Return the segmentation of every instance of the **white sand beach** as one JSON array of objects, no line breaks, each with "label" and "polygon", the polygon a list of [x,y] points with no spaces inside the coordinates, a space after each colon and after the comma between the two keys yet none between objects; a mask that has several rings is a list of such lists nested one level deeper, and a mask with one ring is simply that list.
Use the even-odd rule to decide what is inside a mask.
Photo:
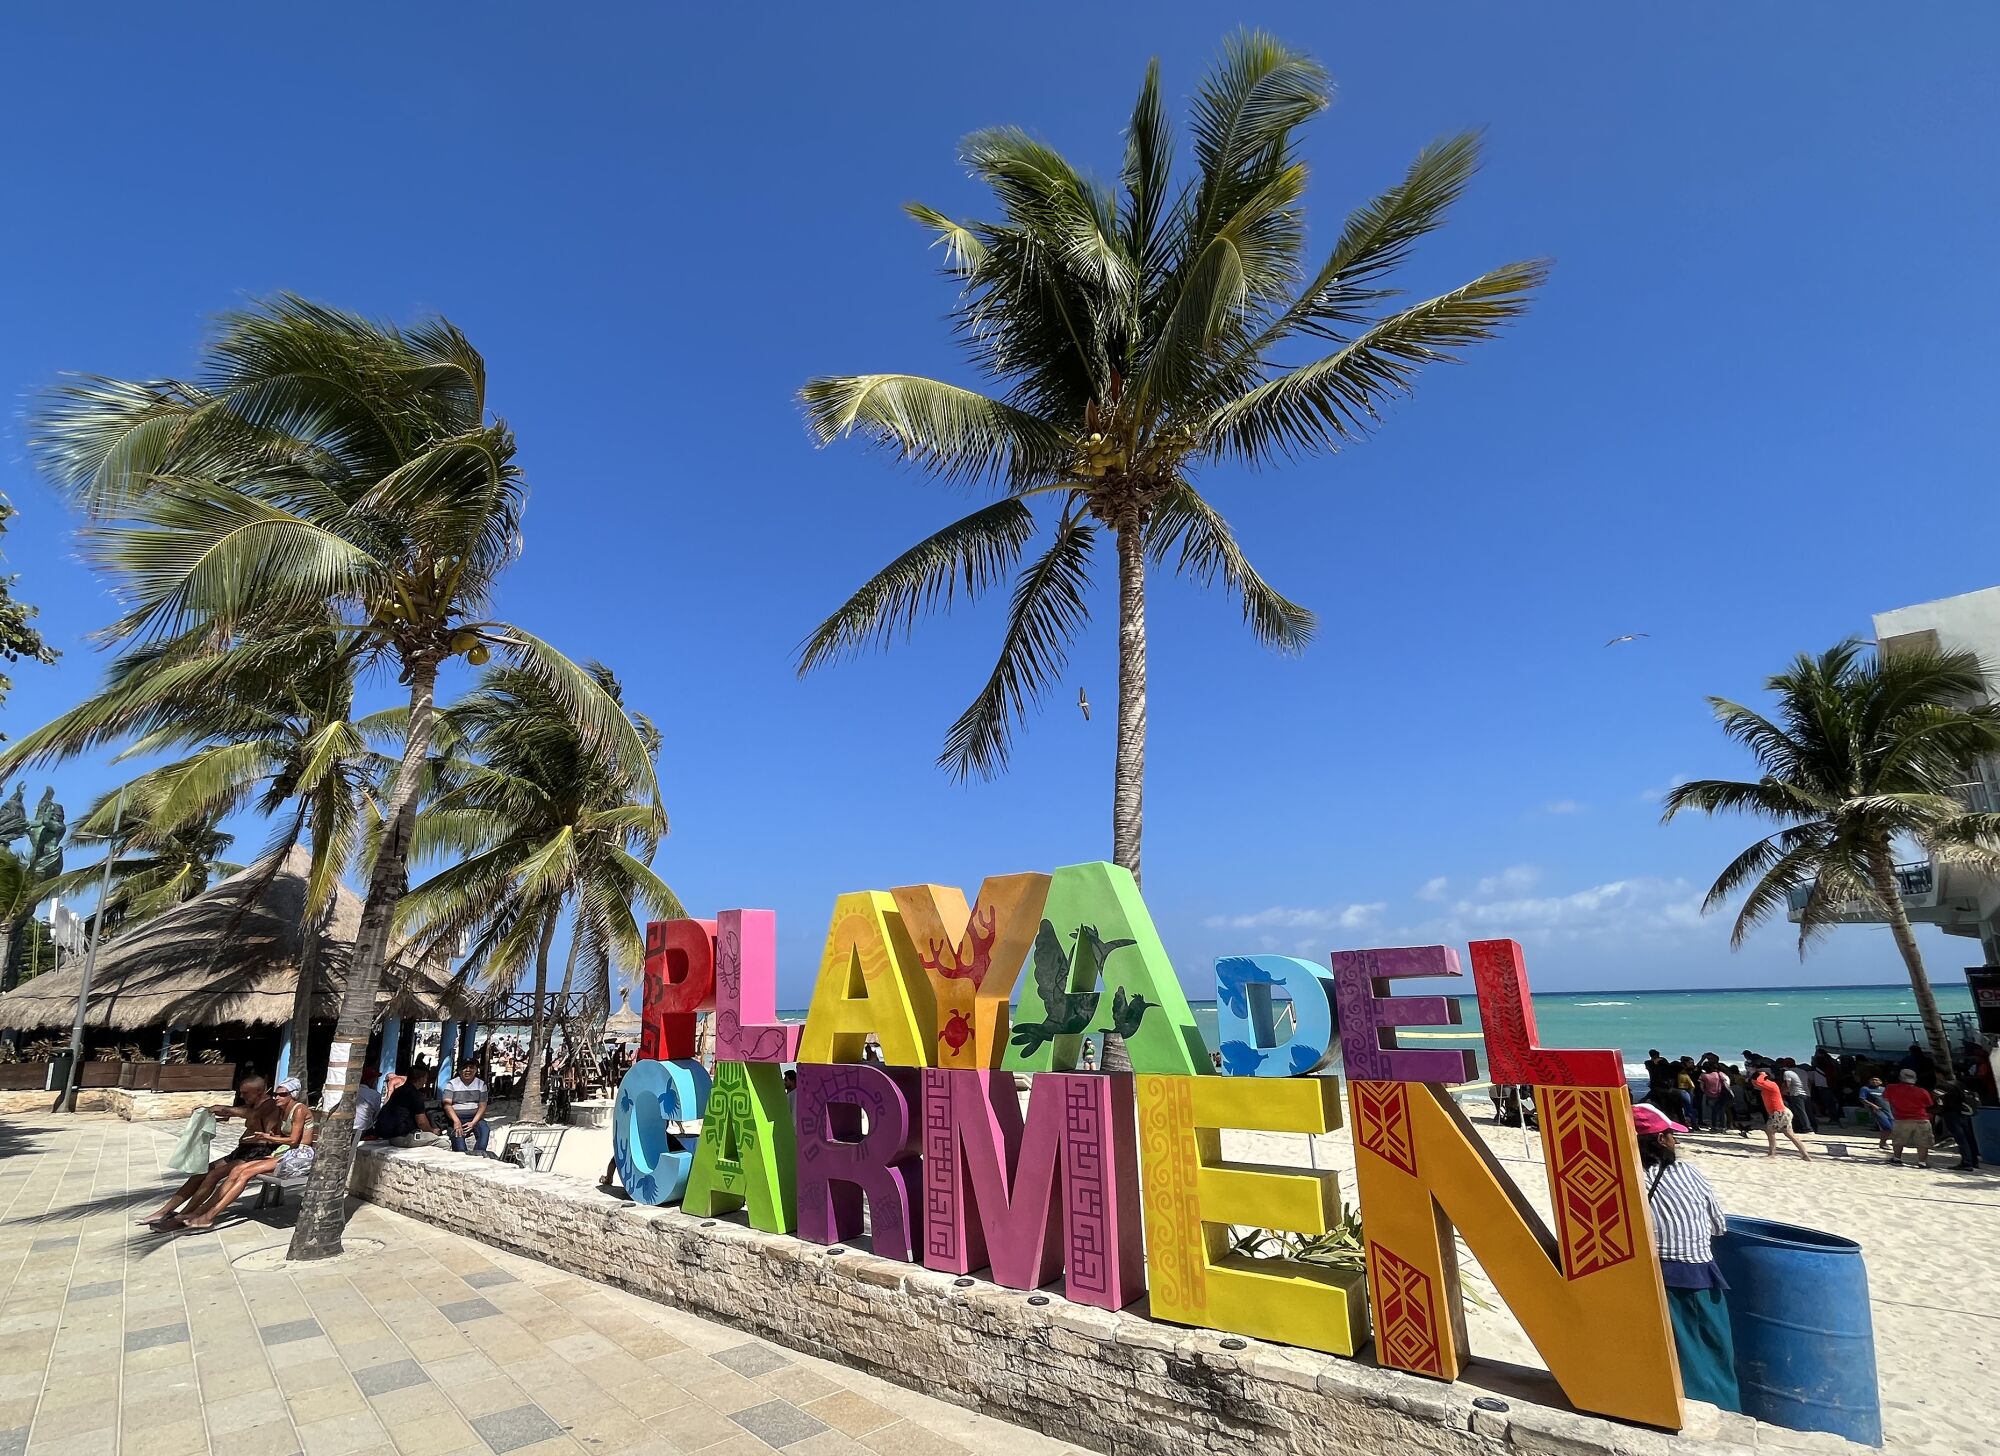
[{"label": "white sand beach", "polygon": [[[1762,1136],[1688,1134],[1681,1142],[1685,1153],[1709,1176],[1728,1211],[1810,1226],[1853,1239],[1862,1245],[1868,1270],[1887,1449],[1903,1456],[1962,1456],[1994,1450],[1995,1343],[2000,1341],[2000,1168],[1969,1174],[1944,1170],[1956,1155],[1940,1155],[1931,1170],[1886,1166],[1867,1131],[1845,1130],[1805,1139],[1816,1158],[1809,1164],[1790,1151],[1769,1159]],[[1246,1162],[1308,1166],[1308,1141],[1319,1168],[1340,1173],[1343,1196],[1353,1201],[1353,1151],[1345,1129],[1311,1140],[1300,1135],[1225,1133],[1225,1155]],[[1485,1102],[1466,1099],[1473,1123],[1545,1218],[1550,1206],[1537,1137],[1484,1119]],[[1475,1358],[1546,1370],[1523,1331],[1496,1298],[1467,1308],[1468,1331]],[[610,1155],[609,1130],[576,1128],[563,1141],[557,1171],[595,1182]],[[1477,1279],[1476,1260],[1465,1265]]]}]

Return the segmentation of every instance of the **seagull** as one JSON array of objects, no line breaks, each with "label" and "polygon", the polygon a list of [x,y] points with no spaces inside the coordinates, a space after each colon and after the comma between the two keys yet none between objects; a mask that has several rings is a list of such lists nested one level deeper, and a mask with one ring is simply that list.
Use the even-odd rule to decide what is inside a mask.
[{"label": "seagull", "polygon": [[1644,632],[1630,633],[1615,637],[1604,644],[1605,647],[1631,642],[1644,638],[1648,638],[1651,634]]},{"label": "seagull", "polygon": [[1078,705],[1086,722],[1090,720],[1090,704],[1084,689],[1080,687],[1078,697]]}]

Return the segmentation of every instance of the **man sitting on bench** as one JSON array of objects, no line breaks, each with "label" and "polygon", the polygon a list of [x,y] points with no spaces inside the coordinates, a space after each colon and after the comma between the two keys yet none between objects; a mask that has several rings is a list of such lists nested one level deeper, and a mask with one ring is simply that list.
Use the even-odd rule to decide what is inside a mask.
[{"label": "man sitting on bench", "polygon": [[157,1225],[163,1231],[204,1231],[212,1228],[218,1215],[238,1198],[252,1180],[266,1175],[301,1176],[309,1172],[313,1156],[311,1119],[298,1078],[286,1078],[273,1091],[271,1100],[278,1110],[279,1129],[273,1140],[261,1144],[261,1151],[233,1164],[206,1196],[189,1205],[185,1219],[170,1218]]},{"label": "man sitting on bench", "polygon": [[235,1148],[213,1162],[207,1172],[190,1176],[158,1211],[137,1220],[141,1225],[158,1226],[171,1219],[184,1205],[190,1207],[203,1200],[226,1175],[245,1162],[268,1158],[278,1138],[281,1115],[276,1101],[269,1095],[267,1079],[252,1073],[238,1087],[239,1105],[215,1105],[206,1109],[219,1120],[240,1116],[246,1120],[246,1129]]}]

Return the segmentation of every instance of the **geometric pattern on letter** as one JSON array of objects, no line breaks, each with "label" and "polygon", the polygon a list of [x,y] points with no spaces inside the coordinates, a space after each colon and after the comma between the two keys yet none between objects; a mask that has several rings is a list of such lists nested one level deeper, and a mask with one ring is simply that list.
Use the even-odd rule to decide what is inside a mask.
[{"label": "geometric pattern on letter", "polygon": [[1411,1127],[1407,1083],[1352,1081],[1351,1086],[1356,1118],[1355,1135],[1361,1146],[1412,1177],[1417,1173],[1416,1152]]},{"label": "geometric pattern on letter", "polygon": [[1615,1050],[1554,1049],[1538,1046],[1538,1036],[1521,947],[1510,939],[1471,942],[1470,952],[1487,1054],[1489,1079],[1494,1083],[1622,1088],[1626,1085],[1621,1054]]},{"label": "geometric pattern on letter", "polygon": [[1370,1242],[1367,1253],[1370,1289],[1374,1300],[1375,1337],[1382,1365],[1443,1378],[1444,1372],[1435,1319],[1431,1279],[1383,1245]]},{"label": "geometric pattern on letter", "polygon": [[1622,1165],[1622,1094],[1598,1089],[1537,1087],[1536,1094],[1565,1271],[1569,1278],[1578,1278],[1622,1263],[1635,1256],[1634,1211],[1628,1200],[1629,1179]]}]

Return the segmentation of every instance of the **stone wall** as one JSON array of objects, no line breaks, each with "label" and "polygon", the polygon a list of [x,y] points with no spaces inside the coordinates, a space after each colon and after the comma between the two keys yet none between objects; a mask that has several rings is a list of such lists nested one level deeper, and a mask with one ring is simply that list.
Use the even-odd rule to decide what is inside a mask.
[{"label": "stone wall", "polygon": [[[184,1119],[197,1108],[222,1102],[230,1096],[229,1092],[205,1091],[170,1093],[151,1093],[118,1088],[83,1088],[78,1091],[78,1112],[111,1112],[128,1121],[171,1121]],[[53,1090],[0,1091],[0,1114],[46,1114],[56,1095]]]},{"label": "stone wall", "polygon": [[[1523,1400],[1517,1378],[1497,1410],[1474,1406],[1491,1392],[1468,1383],[1443,1384],[1313,1352],[1248,1340],[1226,1350],[1223,1335],[1070,1303],[1055,1292],[1035,1296],[849,1250],[842,1252],[742,1226],[609,1199],[575,1180],[433,1150],[393,1150],[370,1144],[357,1157],[353,1189],[370,1201],[509,1250],[1101,1451],[1166,1456],[1198,1450],[1265,1456],[1287,1453],[1542,1453],[1546,1456],[1697,1456],[1781,1447],[1862,1453],[1836,1438],[1788,1432],[1691,1404],[1689,1429],[1677,1438]],[[1550,1399],[1555,1386],[1542,1376],[1529,1384]]]},{"label": "stone wall", "polygon": [[[53,1089],[0,1092],[0,1115],[13,1114],[47,1114],[56,1095]],[[84,1088],[78,1092],[78,1110],[82,1112],[101,1112],[111,1110],[110,1096],[118,1089]]]}]

